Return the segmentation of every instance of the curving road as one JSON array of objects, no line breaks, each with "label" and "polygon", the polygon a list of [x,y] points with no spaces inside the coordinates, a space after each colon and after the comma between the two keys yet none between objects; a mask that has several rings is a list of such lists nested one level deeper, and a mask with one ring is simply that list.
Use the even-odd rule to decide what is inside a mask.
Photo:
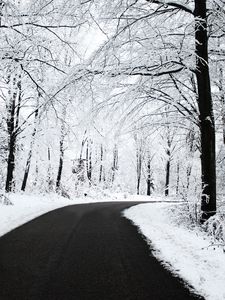
[{"label": "curving road", "polygon": [[94,203],[93,204],[75,205],[55,210],[40,217],[14,230],[0,239],[0,300],[83,300],[179,300],[202,299],[190,293],[179,279],[174,277],[166,270],[160,264],[151,254],[147,245],[135,227],[126,219],[121,216],[121,211],[135,204],[126,202]]}]

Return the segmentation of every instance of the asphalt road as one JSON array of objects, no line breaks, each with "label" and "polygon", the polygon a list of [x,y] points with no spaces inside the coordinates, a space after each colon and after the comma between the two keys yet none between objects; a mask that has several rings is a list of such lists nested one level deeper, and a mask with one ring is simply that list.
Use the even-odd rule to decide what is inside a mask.
[{"label": "asphalt road", "polygon": [[121,211],[135,203],[114,202],[85,205],[76,205],[62,208],[46,214],[28,223],[0,238],[0,300],[71,300],[179,300],[201,299],[190,292],[179,279],[174,277],[166,270],[160,264],[151,254],[147,245],[135,227],[126,219],[121,217]]}]

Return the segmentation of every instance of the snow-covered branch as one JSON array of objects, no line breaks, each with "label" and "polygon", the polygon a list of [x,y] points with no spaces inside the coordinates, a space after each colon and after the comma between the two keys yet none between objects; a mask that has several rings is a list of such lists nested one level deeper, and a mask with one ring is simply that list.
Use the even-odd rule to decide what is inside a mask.
[{"label": "snow-covered branch", "polygon": [[183,4],[178,1],[171,1],[163,0],[165,1],[159,0],[146,0],[149,2],[163,5],[167,6],[171,6],[176,8],[179,9],[180,9],[188,13],[193,14],[193,10],[187,5]]}]

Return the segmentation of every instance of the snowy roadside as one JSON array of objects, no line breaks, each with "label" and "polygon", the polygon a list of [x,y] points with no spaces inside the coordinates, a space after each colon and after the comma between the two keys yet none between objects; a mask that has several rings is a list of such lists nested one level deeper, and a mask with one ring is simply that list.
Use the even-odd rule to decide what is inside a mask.
[{"label": "snowy roadside", "polygon": [[110,195],[109,194],[103,195],[98,194],[94,193],[86,197],[78,198],[74,198],[73,200],[62,197],[54,193],[45,195],[37,194],[38,195],[30,194],[17,194],[11,194],[8,196],[13,205],[3,205],[0,201],[0,236],[1,236],[14,229],[17,227],[22,225],[35,218],[55,209],[66,206],[70,205],[90,203],[96,202],[119,201],[146,201],[150,199],[143,197],[139,198],[125,195],[121,193]]},{"label": "snowy roadside", "polygon": [[145,236],[147,242],[150,246],[156,258],[174,274],[182,278],[186,281],[188,286],[192,286],[197,294],[201,295],[208,300],[220,300],[225,299],[225,287],[224,283],[225,275],[225,256],[223,249],[210,247],[211,241],[207,234],[199,229],[192,230],[174,222],[171,212],[176,213],[176,207],[183,204],[155,203],[147,203],[134,206],[124,211],[124,216],[132,221],[135,225],[139,227],[140,232]]},{"label": "snowy roadside", "polygon": [[[224,283],[225,273],[225,255],[222,249],[210,247],[211,241],[205,232],[197,229],[193,230],[183,226],[183,219],[178,226],[176,207],[183,204],[175,203],[160,203],[163,199],[159,197],[151,198],[151,203],[140,204],[127,209],[124,213],[125,216],[137,225],[149,244],[154,250],[154,255],[168,268],[175,274],[182,278],[200,294],[208,300],[220,300],[225,299],[225,287]],[[139,196],[130,196],[118,193],[113,195],[105,195],[102,197],[95,195],[88,197],[77,198],[71,200],[52,194],[46,195],[10,194],[10,200],[14,205],[4,205],[0,203],[0,236],[29,221],[41,215],[58,208],[70,205],[98,202],[117,201],[138,201],[142,202],[150,200],[149,197]]]},{"label": "snowy roadside", "polygon": [[49,211],[68,205],[73,204],[67,199],[54,195],[43,196],[39,195],[30,195],[14,194],[10,194],[9,198],[13,205],[4,205],[0,202],[0,236],[29,221]]}]

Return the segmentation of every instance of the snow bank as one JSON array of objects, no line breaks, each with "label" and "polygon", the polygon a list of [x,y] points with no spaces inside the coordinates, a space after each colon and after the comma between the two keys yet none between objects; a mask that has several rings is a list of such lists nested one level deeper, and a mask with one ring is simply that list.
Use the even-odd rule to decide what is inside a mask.
[{"label": "snow bank", "polygon": [[13,205],[5,205],[0,202],[0,236],[29,221],[43,214],[58,208],[70,205],[89,203],[99,202],[116,201],[147,201],[150,199],[147,197],[142,197],[138,198],[130,197],[129,195],[120,193],[114,194],[106,194],[102,195],[98,194],[88,191],[88,196],[84,197],[71,199],[67,199],[58,195],[54,193],[45,195],[37,194],[37,195],[21,193],[23,194],[9,194],[8,196]]},{"label": "snow bank", "polygon": [[199,229],[192,230],[180,225],[175,224],[171,219],[169,211],[173,210],[175,214],[174,205],[178,206],[183,204],[155,203],[136,205],[124,211],[124,216],[130,220],[139,227],[141,233],[145,236],[147,241],[153,250],[153,253],[159,261],[174,273],[185,280],[187,284],[193,287],[197,293],[209,300],[220,300],[225,299],[225,255],[222,249],[210,247],[211,242],[209,237],[204,232]]},{"label": "snow bank", "polygon": [[[43,195],[39,194],[35,195],[31,194],[9,194],[8,198],[12,203],[12,205],[5,205],[2,203],[0,203],[0,236],[10,231],[19,226],[24,224],[33,219],[41,215],[58,208],[70,205],[97,202],[91,197],[77,198],[72,200],[65,198],[54,193],[52,194]],[[110,199],[105,199],[104,201],[113,201]],[[103,201],[103,199],[98,200]]]},{"label": "snow bank", "polygon": [[53,195],[44,196],[38,195],[30,195],[10,194],[9,198],[13,205],[4,205],[0,202],[0,236],[25,223],[49,211],[68,205],[73,204],[69,200],[59,196]]},{"label": "snow bank", "polygon": [[[88,195],[87,197],[77,198],[72,200],[61,197],[55,194],[45,195],[11,194],[9,198],[13,205],[4,205],[0,202],[0,236],[25,223],[43,214],[55,209],[69,205],[98,202],[115,201],[138,201],[143,202],[151,200],[152,203],[139,204],[128,209],[123,214],[138,226],[150,245],[154,250],[154,255],[168,268],[175,274],[180,276],[200,294],[208,300],[220,300],[225,299],[225,287],[224,283],[225,273],[225,255],[222,249],[210,247],[211,241],[209,237],[203,232],[199,230],[189,230],[181,224],[177,226],[176,217],[176,208],[183,204],[175,203],[162,203],[163,199],[159,197],[151,198],[144,196],[132,196],[117,193],[106,197],[96,197],[96,195]],[[171,219],[171,211],[175,213]]]}]

